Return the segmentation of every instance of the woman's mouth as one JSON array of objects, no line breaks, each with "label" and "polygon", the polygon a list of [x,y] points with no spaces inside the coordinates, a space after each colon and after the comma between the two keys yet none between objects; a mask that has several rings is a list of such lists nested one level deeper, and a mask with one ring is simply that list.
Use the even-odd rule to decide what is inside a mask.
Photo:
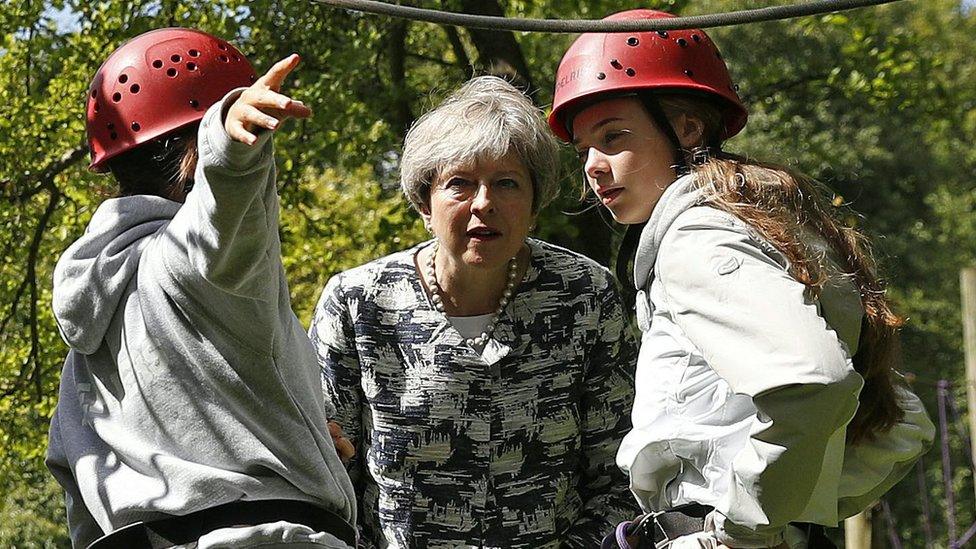
[{"label": "woman's mouth", "polygon": [[609,206],[620,194],[625,189],[622,187],[615,187],[617,188],[602,189],[597,192],[604,206]]},{"label": "woman's mouth", "polygon": [[467,231],[466,234],[468,238],[476,240],[485,241],[493,240],[501,237],[502,233],[495,229],[488,227],[476,227]]}]

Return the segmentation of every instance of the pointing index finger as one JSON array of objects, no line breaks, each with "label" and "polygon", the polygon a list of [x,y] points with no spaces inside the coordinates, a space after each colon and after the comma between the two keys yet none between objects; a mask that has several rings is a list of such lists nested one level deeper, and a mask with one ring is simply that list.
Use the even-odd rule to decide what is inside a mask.
[{"label": "pointing index finger", "polygon": [[258,80],[255,84],[261,84],[275,91],[280,90],[282,84],[287,76],[300,63],[300,56],[297,54],[292,54],[287,57],[277,62],[262,76]]}]

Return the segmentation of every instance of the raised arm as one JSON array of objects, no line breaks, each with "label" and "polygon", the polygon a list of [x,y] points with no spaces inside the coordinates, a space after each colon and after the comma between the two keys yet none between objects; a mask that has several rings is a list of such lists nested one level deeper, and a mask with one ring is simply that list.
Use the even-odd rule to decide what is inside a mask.
[{"label": "raised arm", "polygon": [[271,135],[287,117],[307,117],[312,112],[305,105],[279,93],[286,76],[298,65],[298,55],[291,55],[277,63],[249,88],[232,91],[221,101],[210,108],[202,121],[198,135],[199,156],[193,189],[168,229],[176,246],[185,248],[185,254],[173,254],[188,258],[189,268],[185,273],[182,265],[175,264],[170,267],[186,280],[198,277],[210,286],[237,295],[261,300],[273,299],[277,291],[280,260],[280,245],[277,234],[278,209]]}]

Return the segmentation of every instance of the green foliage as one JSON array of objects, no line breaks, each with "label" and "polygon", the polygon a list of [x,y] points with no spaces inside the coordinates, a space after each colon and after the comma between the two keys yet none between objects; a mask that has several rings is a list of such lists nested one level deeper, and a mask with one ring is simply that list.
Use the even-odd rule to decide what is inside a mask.
[{"label": "green foliage", "polygon": [[[261,71],[294,50],[304,57],[287,89],[316,110],[311,119],[287,125],[276,138],[282,201],[282,243],[296,311],[305,323],[323,285],[330,275],[426,238],[417,216],[397,194],[395,167],[404,130],[414,118],[484,65],[469,33],[421,23],[397,24],[388,19],[327,8],[304,0],[85,1],[3,2],[0,10],[0,382],[0,546],[49,547],[65,546],[64,518],[56,487],[43,467],[47,423],[55,403],[61,361],[65,353],[50,310],[52,268],[59,254],[81,233],[98,203],[114,191],[108,178],[88,174],[80,155],[60,160],[84,145],[83,105],[88,82],[103,59],[124,40],[155,27],[177,25],[198,27],[234,40]],[[934,380],[950,379],[963,403],[958,271],[976,262],[976,195],[971,178],[976,169],[976,64],[971,45],[976,19],[960,10],[958,0],[924,0],[813,18],[710,30],[726,57],[752,113],[746,131],[727,145],[728,149],[788,164],[823,180],[865,217],[855,221],[875,236],[879,258],[891,281],[891,292],[909,320],[905,333],[906,369],[916,374],[918,389],[934,414]],[[568,153],[563,198],[539,216],[539,236],[608,262],[616,235],[591,214],[569,217],[561,212],[580,210],[577,168]],[[538,103],[549,103],[556,64],[573,37],[520,33],[516,38],[531,73]],[[509,16],[594,18],[636,5],[622,0],[509,0],[502,5]],[[924,546],[916,478],[908,478],[889,498],[906,547]],[[951,436],[959,524],[975,521],[971,470],[962,466],[963,438]],[[766,0],[661,0],[642,4],[691,15],[770,5]],[[937,543],[946,544],[941,468],[935,451],[924,462]],[[423,0],[411,4],[459,10],[462,2]]]}]

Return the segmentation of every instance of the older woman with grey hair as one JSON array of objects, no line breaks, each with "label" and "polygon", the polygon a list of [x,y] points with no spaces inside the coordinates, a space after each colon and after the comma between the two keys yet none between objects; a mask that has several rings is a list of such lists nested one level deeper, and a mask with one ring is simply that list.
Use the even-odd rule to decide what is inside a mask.
[{"label": "older woman with grey hair", "polygon": [[636,351],[615,286],[606,269],[579,255],[528,236],[539,212],[557,193],[557,147],[538,111],[520,91],[497,77],[479,77],[470,81],[415,123],[405,139],[400,181],[405,195],[423,218],[434,239],[332,277],[322,294],[310,331],[324,376],[324,388],[338,409],[335,419],[358,449],[350,467],[358,498],[361,538],[367,545],[399,547],[592,547],[598,545],[602,532],[635,513],[635,505],[613,460],[617,446],[629,427]]}]

